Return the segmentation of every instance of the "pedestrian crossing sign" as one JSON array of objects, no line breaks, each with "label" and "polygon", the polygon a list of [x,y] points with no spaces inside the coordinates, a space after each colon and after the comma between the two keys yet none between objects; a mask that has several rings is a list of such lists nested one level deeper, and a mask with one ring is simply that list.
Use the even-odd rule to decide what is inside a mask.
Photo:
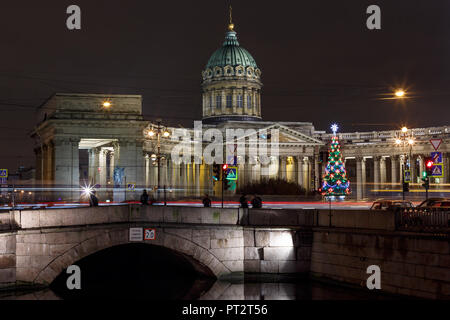
[{"label": "pedestrian crossing sign", "polygon": [[127,183],[127,187],[128,191],[135,191],[136,184],[134,183]]},{"label": "pedestrian crossing sign", "polygon": [[8,169],[0,169],[0,178],[8,178]]},{"label": "pedestrian crossing sign", "polygon": [[432,171],[431,176],[431,177],[436,178],[443,178],[443,165],[441,164],[434,164],[431,171]]},{"label": "pedestrian crossing sign", "polygon": [[238,179],[238,168],[236,167],[228,167],[227,170],[227,175],[226,179],[228,180],[232,180],[233,181]]}]

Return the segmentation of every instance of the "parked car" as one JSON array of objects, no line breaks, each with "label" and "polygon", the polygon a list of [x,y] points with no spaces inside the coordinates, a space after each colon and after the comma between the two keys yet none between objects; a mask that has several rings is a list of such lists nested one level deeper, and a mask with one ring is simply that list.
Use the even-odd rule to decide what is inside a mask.
[{"label": "parked car", "polygon": [[391,210],[399,208],[413,208],[414,206],[410,201],[404,200],[376,200],[372,205],[370,209],[371,210]]},{"label": "parked car", "polygon": [[450,210],[450,199],[444,198],[430,198],[426,200],[425,200],[417,206],[419,207],[417,208],[424,208],[422,209],[429,208],[449,208]]}]

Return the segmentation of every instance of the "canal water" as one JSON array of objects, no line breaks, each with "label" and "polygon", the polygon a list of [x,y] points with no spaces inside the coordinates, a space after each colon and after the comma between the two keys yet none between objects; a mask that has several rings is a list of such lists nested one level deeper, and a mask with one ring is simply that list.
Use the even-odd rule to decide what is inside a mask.
[{"label": "canal water", "polygon": [[106,249],[82,259],[75,264],[81,268],[81,290],[68,290],[66,283],[69,276],[65,271],[60,274],[47,289],[31,292],[0,292],[0,299],[30,299],[34,300],[73,299],[93,299],[100,298],[162,300],[279,300],[355,300],[390,299],[394,298],[367,290],[357,289],[321,283],[299,278],[249,276],[221,281],[216,280],[199,273],[197,268],[183,256],[163,247],[140,244],[127,244]]}]

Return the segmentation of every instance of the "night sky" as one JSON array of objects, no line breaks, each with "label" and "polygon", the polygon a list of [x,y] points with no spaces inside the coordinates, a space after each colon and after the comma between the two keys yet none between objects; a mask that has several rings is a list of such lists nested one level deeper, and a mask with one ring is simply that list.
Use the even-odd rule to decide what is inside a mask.
[{"label": "night sky", "polygon": [[[288,1],[234,0],[233,5],[233,20],[240,44],[252,54],[261,70],[263,83],[262,104],[263,120],[312,121],[317,130],[327,130],[331,122],[339,122],[343,131],[394,129],[404,124],[413,127],[447,125],[450,114],[448,106],[450,77],[450,0],[401,0],[389,1],[335,0]],[[24,1],[3,1],[0,6],[0,38],[2,42],[0,54],[0,108],[1,148],[0,167],[13,169],[34,164],[33,141],[27,136],[36,123],[34,109],[55,92],[142,94],[144,99],[144,113],[146,120],[161,117],[170,125],[191,127],[193,119],[201,119],[201,73],[212,53],[222,44],[228,21],[228,1],[217,0],[173,1],[54,0]],[[66,8],[72,4],[80,5],[82,12],[82,31],[69,31],[66,27]],[[366,29],[366,7],[372,4],[380,5],[382,13],[382,29],[373,31]],[[406,88],[411,98],[402,102],[382,98],[398,87]]]}]

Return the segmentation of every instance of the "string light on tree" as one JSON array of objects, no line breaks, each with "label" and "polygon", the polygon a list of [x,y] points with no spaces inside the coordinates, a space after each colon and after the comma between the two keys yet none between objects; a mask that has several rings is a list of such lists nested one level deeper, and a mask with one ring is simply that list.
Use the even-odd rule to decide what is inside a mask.
[{"label": "string light on tree", "polygon": [[347,177],[346,172],[345,166],[342,160],[342,155],[340,149],[340,145],[339,140],[337,136],[337,132],[339,128],[338,124],[333,124],[331,128],[333,135],[329,151],[329,154],[327,166],[325,170],[325,174],[323,178],[323,184],[320,190],[322,194],[326,197],[338,197],[342,198],[351,193],[350,188],[350,182]]}]

